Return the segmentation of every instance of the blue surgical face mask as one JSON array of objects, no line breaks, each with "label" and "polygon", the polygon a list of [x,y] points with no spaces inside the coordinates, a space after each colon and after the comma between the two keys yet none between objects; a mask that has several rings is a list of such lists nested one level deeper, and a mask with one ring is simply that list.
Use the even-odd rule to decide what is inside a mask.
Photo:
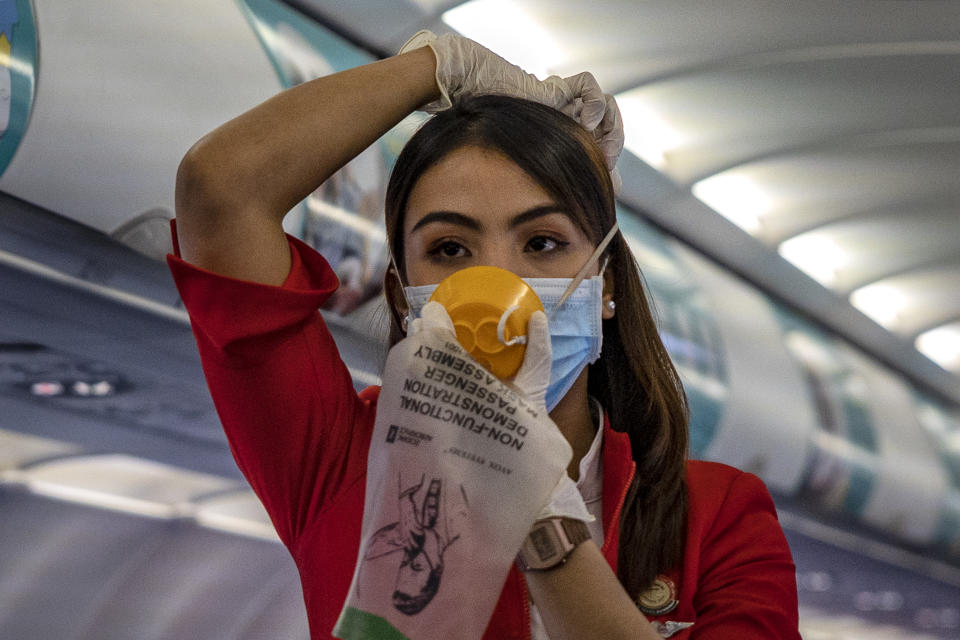
[{"label": "blue surgical face mask", "polygon": [[[615,224],[577,275],[573,278],[522,278],[539,297],[548,316],[552,353],[551,375],[545,399],[548,411],[552,410],[566,394],[585,367],[599,358],[602,346],[602,305],[603,275],[586,278],[585,274],[595,267],[597,261],[619,227]],[[403,287],[409,310],[408,321],[418,316],[438,285]]]}]

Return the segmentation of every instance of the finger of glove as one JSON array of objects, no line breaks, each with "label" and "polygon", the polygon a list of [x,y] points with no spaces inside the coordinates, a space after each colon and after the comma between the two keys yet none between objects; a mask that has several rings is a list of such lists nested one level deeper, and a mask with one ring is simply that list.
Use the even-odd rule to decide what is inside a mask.
[{"label": "finger of glove", "polygon": [[535,311],[530,317],[527,328],[527,342],[523,361],[513,381],[515,387],[537,405],[545,405],[545,397],[550,378],[552,358],[552,352],[547,315],[541,311]]},{"label": "finger of glove", "polygon": [[594,134],[599,137],[599,143],[609,170],[614,170],[618,159],[623,149],[625,137],[621,114],[615,99],[611,94],[605,94],[604,98],[606,106],[602,120]]},{"label": "finger of glove", "polygon": [[573,120],[579,123],[580,119],[580,114],[582,110],[582,100],[575,98],[567,100],[564,104],[554,107],[554,108]]},{"label": "finger of glove", "polygon": [[621,191],[622,187],[622,179],[620,173],[617,168],[613,168],[610,172],[611,181],[613,185],[614,194],[619,195]]},{"label": "finger of glove", "polygon": [[515,77],[511,78],[511,83],[519,87],[514,96],[537,102],[563,112],[573,117],[572,113],[568,111],[575,96],[566,82],[558,76],[550,76],[542,80],[538,79],[535,75],[527,73],[518,67],[514,67],[521,72]]},{"label": "finger of glove", "polygon": [[549,502],[539,512],[537,520],[553,517],[565,517],[590,522],[594,521],[595,517],[588,510],[576,485],[565,472],[552,492]]},{"label": "finger of glove", "polygon": [[417,331],[444,330],[455,335],[455,329],[451,319],[443,305],[437,302],[428,302],[421,311],[421,317],[414,321]]},{"label": "finger of glove", "polygon": [[574,97],[582,101],[578,119],[581,125],[588,131],[594,131],[601,123],[605,115],[607,104],[605,97],[599,85],[593,75],[587,71],[564,79],[568,85]]}]

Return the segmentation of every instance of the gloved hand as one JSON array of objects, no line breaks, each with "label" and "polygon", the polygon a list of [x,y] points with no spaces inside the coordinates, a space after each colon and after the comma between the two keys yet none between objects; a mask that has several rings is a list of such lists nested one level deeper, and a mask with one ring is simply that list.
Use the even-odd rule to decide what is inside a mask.
[{"label": "gloved hand", "polygon": [[[420,640],[443,640],[453,637],[469,640],[481,639],[516,553],[571,459],[571,447],[550,419],[541,398],[537,404],[478,365],[457,342],[452,322],[442,305],[433,301],[424,306],[418,319],[411,321],[408,336],[389,351],[369,447],[360,552],[348,596],[333,635],[350,640],[372,640],[396,633]],[[549,342],[544,316],[540,339]],[[545,370],[549,378],[549,343]]]},{"label": "gloved hand", "polygon": [[607,167],[610,172],[615,192],[619,192],[622,182],[616,164],[624,146],[625,137],[621,115],[617,103],[612,95],[603,93],[593,75],[587,71],[564,79],[575,96],[573,114],[569,113],[564,109],[560,109],[577,120],[588,131],[592,132],[604,155]]},{"label": "gloved hand", "polygon": [[[552,352],[547,315],[541,311],[535,311],[528,321],[526,349],[523,362],[513,380],[513,385],[534,404],[546,411],[545,398],[551,372]],[[577,487],[568,474],[564,472],[551,493],[550,498],[537,515],[537,520],[557,516],[561,516],[591,522],[596,518],[589,512]],[[557,428],[551,421],[551,427]]]},{"label": "gloved hand", "polygon": [[544,311],[534,311],[528,321],[525,352],[523,361],[512,381],[512,385],[519,391],[527,397],[531,404],[546,410],[546,394],[550,379],[552,359],[552,349],[549,331],[548,319]]},{"label": "gloved hand", "polygon": [[615,166],[624,142],[624,133],[619,110],[613,97],[603,93],[592,74],[586,72],[565,78],[554,76],[541,80],[468,38],[455,34],[436,35],[429,31],[424,30],[417,33],[402,46],[399,53],[404,53],[428,45],[436,57],[436,81],[441,94],[441,98],[421,108],[430,114],[449,109],[459,96],[492,94],[505,95],[531,100],[554,108],[573,118],[594,135],[601,147],[616,190],[620,187],[620,178]]},{"label": "gloved hand", "polygon": [[[400,54],[425,46],[431,47],[437,61],[435,74],[438,87],[441,93],[441,98],[421,108],[429,114],[449,109],[459,96],[496,94],[528,99],[562,111],[566,106],[568,115],[573,115],[573,89],[558,76],[552,76],[542,81],[472,40],[456,34],[446,34],[439,36],[423,29],[410,38],[400,49]],[[600,122],[593,110],[588,114],[595,119],[594,126]]]}]

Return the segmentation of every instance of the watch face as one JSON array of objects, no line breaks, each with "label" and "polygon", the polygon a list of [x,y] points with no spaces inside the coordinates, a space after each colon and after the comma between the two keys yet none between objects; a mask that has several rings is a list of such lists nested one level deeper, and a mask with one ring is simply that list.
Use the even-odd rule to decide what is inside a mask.
[{"label": "watch face", "polygon": [[553,527],[550,523],[545,523],[534,528],[530,533],[528,538],[537,557],[533,558],[527,558],[528,561],[533,560],[543,563],[558,555],[561,551],[558,537]]},{"label": "watch face", "polygon": [[586,524],[581,521],[572,519],[555,517],[537,522],[526,538],[518,556],[521,569],[543,570],[553,568],[563,563],[569,554],[582,542],[590,538]]}]

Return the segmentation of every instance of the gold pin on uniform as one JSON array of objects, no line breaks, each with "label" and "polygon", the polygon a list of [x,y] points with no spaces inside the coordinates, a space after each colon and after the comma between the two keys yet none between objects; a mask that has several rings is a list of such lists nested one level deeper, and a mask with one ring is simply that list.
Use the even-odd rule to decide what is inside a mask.
[{"label": "gold pin on uniform", "polygon": [[657,576],[650,588],[640,594],[637,598],[639,609],[645,614],[651,616],[657,616],[669,613],[678,606],[676,584],[668,577],[662,574]]}]

